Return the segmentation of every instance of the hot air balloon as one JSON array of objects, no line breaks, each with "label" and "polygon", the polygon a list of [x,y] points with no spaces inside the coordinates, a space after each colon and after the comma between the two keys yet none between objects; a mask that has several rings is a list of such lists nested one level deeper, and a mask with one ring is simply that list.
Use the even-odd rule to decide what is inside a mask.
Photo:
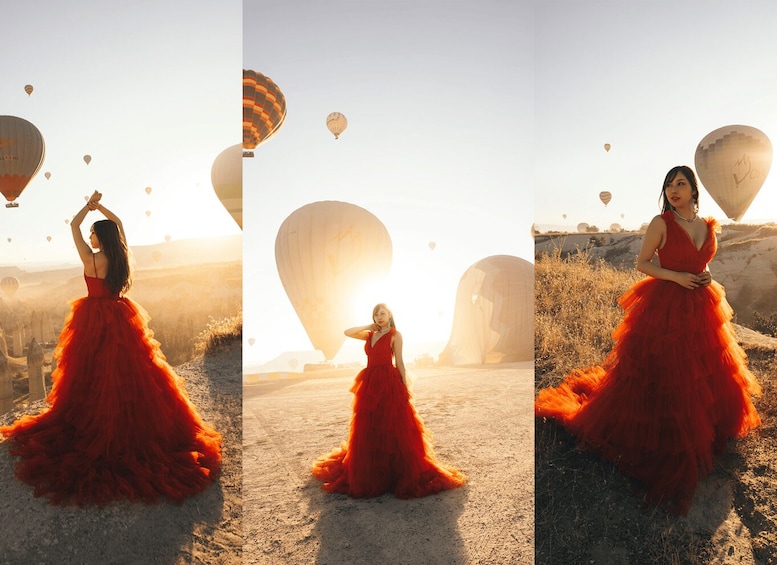
[{"label": "hot air balloon", "polygon": [[169,242],[171,240],[171,236],[169,234],[164,236],[165,242]]},{"label": "hot air balloon", "polygon": [[151,210],[146,210],[145,213],[146,216],[149,217],[150,217],[151,213]]},{"label": "hot air balloon", "polygon": [[91,161],[92,159],[91,155],[87,154],[83,156],[83,158],[84,162],[88,165]]},{"label": "hot air balloon", "polygon": [[563,215],[562,213],[562,218],[565,219],[567,218],[567,214],[565,212]]},{"label": "hot air balloon", "polygon": [[41,167],[45,156],[45,146],[43,138],[39,130],[28,121],[18,117],[5,115],[0,117],[0,191],[8,202],[5,207],[15,207],[19,205],[14,203]]},{"label": "hot air balloon", "polygon": [[626,216],[625,215],[624,213],[621,213],[620,216],[622,219]]},{"label": "hot air balloon", "polygon": [[268,77],[255,71],[243,69],[243,148],[250,150],[255,148],[275,135],[285,120],[286,112],[286,103],[284,95],[277,85]]},{"label": "hot air balloon", "polygon": [[440,364],[459,365],[507,362],[531,360],[534,354],[533,320],[534,316],[534,269],[531,263],[517,257],[506,255],[497,255],[480,260],[470,267],[461,277],[457,290],[452,332],[448,343],[439,357]]},{"label": "hot air balloon", "polygon": [[610,227],[610,231],[617,232],[622,231],[622,229],[621,225],[617,223],[613,223]]},{"label": "hot air balloon", "polygon": [[5,294],[12,300],[17,291],[20,285],[20,281],[15,277],[11,276],[7,276],[0,280],[0,290]]},{"label": "hot air balloon", "polygon": [[146,194],[149,195],[151,194],[152,190],[152,188],[150,187],[146,187],[145,190]]},{"label": "hot air balloon", "polygon": [[587,232],[588,229],[590,225],[584,222],[582,222],[577,225],[577,231],[583,233]]},{"label": "hot air balloon", "polygon": [[211,170],[211,179],[214,190],[221,203],[230,214],[238,226],[242,229],[242,147],[240,143],[229,147],[223,151],[215,158]]},{"label": "hot air balloon", "polygon": [[252,346],[255,344],[255,338],[249,338],[248,341],[249,345]]},{"label": "hot air balloon", "polygon": [[609,202],[610,202],[612,198],[612,194],[608,191],[603,191],[599,193],[599,197],[601,201],[605,204],[606,207]]},{"label": "hot air balloon", "polygon": [[24,88],[25,92],[29,95],[31,95],[34,89],[34,88],[32,85],[28,84],[24,86]]},{"label": "hot air balloon", "polygon": [[52,238],[53,237],[49,235],[49,236],[46,237],[47,241],[50,242]]},{"label": "hot air balloon", "polygon": [[8,243],[11,243],[12,242],[12,238],[10,237],[8,237],[7,240]]},{"label": "hot air balloon", "polygon": [[730,219],[737,221],[741,219],[756,196],[768,174],[772,160],[772,147],[769,138],[761,131],[753,127],[741,125],[730,125],[712,131],[699,142],[695,154],[695,167],[701,183],[713,199]]},{"label": "hot air balloon", "polygon": [[[342,330],[353,325],[364,313],[354,308],[353,298],[367,286],[386,276],[391,265],[392,245],[388,232],[379,219],[367,210],[350,203],[333,201],[322,201],[305,205],[288,216],[279,229],[275,244],[276,265],[285,290],[314,347],[322,352],[328,360],[332,359],[340,348],[345,338]],[[374,297],[374,303],[380,302],[380,297]]]},{"label": "hot air balloon", "polygon": [[436,247],[436,243],[434,241],[430,241],[428,244],[429,249],[433,251]]},{"label": "hot air balloon", "polygon": [[347,121],[346,117],[342,114],[338,112],[333,112],[328,115],[326,119],[326,123],[327,127],[332,134],[338,139],[340,134],[347,128]]},{"label": "hot air balloon", "polygon": [[65,219],[64,221],[66,225],[69,224],[70,219],[69,221],[69,219]]},{"label": "hot air balloon", "polygon": [[604,146],[605,151],[608,152],[611,148],[611,144],[607,143],[605,143]]}]

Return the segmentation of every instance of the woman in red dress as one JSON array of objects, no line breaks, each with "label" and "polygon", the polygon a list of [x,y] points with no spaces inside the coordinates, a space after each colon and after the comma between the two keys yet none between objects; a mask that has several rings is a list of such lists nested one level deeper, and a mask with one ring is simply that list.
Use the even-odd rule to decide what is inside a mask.
[{"label": "woman in red dress", "polygon": [[[622,471],[640,482],[648,504],[661,504],[671,512],[687,515],[698,480],[713,470],[714,456],[722,451],[728,439],[742,436],[761,422],[749,396],[761,394],[760,386],[747,367],[746,355],[737,342],[730,320],[733,312],[725,298],[723,287],[713,280],[707,268],[717,249],[716,220],[698,217],[698,185],[692,169],[679,165],[668,172],[662,189],[663,213],[653,218],[646,231],[636,267],[648,277],[632,286],[618,301],[626,315],[613,334],[615,344],[602,365],[574,371],[555,388],[541,390],[535,402],[535,416],[555,418],[587,448],[597,451]],[[651,261],[657,252],[659,263]]]},{"label": "woman in red dress", "polygon": [[[54,356],[58,364],[52,374],[52,389],[47,398],[48,406],[37,416],[27,416],[0,430],[7,438],[11,454],[19,458],[14,469],[18,478],[34,487],[36,496],[46,496],[54,504],[103,504],[120,499],[149,502],[166,499],[178,502],[199,492],[216,480],[220,471],[220,435],[203,421],[187,397],[181,380],[167,362],[147,324],[149,317],[142,307],[124,295],[130,285],[128,251],[121,220],[100,204],[101,195],[96,190],[86,205],[76,214],[71,223],[73,237],[83,264],[88,295],[71,303],[71,310],[60,335]],[[82,238],[80,226],[90,210],[99,210],[107,218],[93,224],[88,243]]]},{"label": "woman in red dress", "polygon": [[373,311],[373,324],[346,330],[345,334],[350,337],[365,340],[365,351],[368,357],[368,366],[359,373],[351,390],[354,394],[353,409],[348,440],[328,455],[320,457],[315,463],[312,472],[315,477],[324,482],[322,488],[330,492],[344,493],[354,498],[376,497],[390,492],[401,498],[422,497],[460,486],[467,480],[460,472],[436,461],[431,442],[431,435],[425,428],[411,402],[402,355],[402,336],[396,330],[392,314],[384,304],[378,304]]}]

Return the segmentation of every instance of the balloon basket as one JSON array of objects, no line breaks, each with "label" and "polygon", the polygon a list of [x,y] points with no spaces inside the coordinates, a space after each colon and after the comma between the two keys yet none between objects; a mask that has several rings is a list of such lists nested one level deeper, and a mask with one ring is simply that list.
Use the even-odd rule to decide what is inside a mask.
[{"label": "balloon basket", "polygon": [[19,204],[14,202],[10,202],[5,205],[6,208],[18,208],[19,206]]}]

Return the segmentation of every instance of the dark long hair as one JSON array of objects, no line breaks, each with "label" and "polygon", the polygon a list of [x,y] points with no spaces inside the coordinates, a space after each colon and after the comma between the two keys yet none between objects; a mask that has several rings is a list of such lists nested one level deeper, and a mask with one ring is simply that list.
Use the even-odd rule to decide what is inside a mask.
[{"label": "dark long hair", "polygon": [[682,173],[688,180],[691,185],[692,191],[692,195],[695,211],[698,212],[699,206],[699,191],[696,176],[691,168],[683,165],[673,167],[667,174],[664,180],[659,201],[662,202],[662,213],[674,209],[667,197],[665,190],[668,185],[674,180],[678,173]]},{"label": "dark long hair", "polygon": [[392,312],[385,303],[378,303],[373,309],[373,315],[372,313],[373,322],[375,321],[375,317],[378,311],[383,308],[388,312],[389,316],[389,327],[396,328]]},{"label": "dark long hair", "polygon": [[100,243],[100,248],[105,255],[108,262],[108,269],[105,279],[105,283],[111,292],[118,295],[122,295],[128,291],[131,286],[131,277],[128,247],[116,223],[110,220],[106,219],[95,222],[92,227]]}]

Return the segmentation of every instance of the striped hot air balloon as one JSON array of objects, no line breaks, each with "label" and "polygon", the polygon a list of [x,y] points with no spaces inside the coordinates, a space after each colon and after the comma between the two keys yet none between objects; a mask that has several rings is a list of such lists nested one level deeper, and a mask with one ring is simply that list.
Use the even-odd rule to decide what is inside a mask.
[{"label": "striped hot air balloon", "polygon": [[607,191],[603,191],[599,193],[599,197],[602,202],[603,202],[605,206],[611,201],[612,197],[612,196],[611,192]]},{"label": "striped hot air balloon", "polygon": [[251,70],[243,70],[243,149],[252,150],[275,135],[285,120],[286,114],[286,104],[285,97],[279,88],[272,80],[261,73]]},{"label": "striped hot air balloon", "polygon": [[45,154],[45,144],[41,133],[31,122],[15,116],[6,115],[0,117],[0,191],[9,203],[7,207],[18,206],[12,202],[17,199],[41,167]]}]

